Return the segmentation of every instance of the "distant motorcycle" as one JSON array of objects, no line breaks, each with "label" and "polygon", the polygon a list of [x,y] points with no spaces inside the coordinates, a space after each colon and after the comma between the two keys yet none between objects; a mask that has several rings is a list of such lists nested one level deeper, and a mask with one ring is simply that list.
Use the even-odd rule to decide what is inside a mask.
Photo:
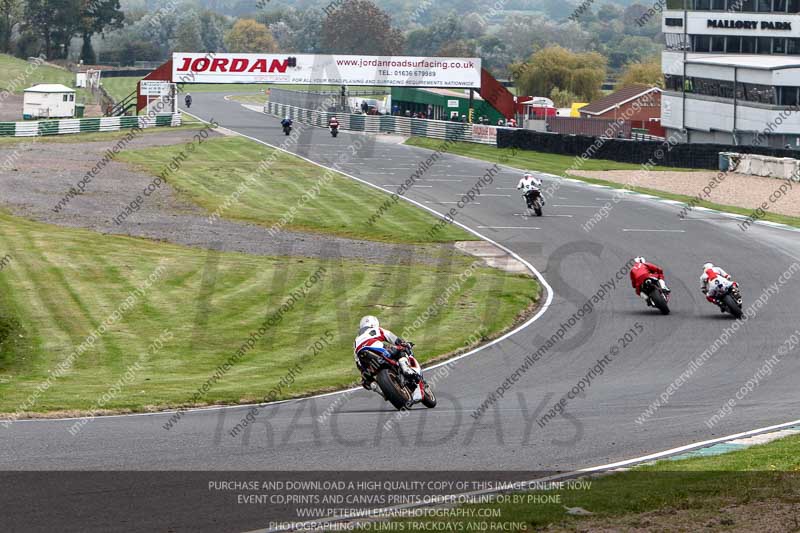
[{"label": "distant motorcycle", "polygon": [[742,305],[743,300],[742,299],[738,283],[731,283],[725,290],[721,297],[716,297],[715,302],[723,312],[727,312],[738,319],[743,316]]},{"label": "distant motorcycle", "polygon": [[537,216],[542,216],[544,201],[540,191],[537,189],[531,189],[523,193],[522,197],[525,199],[528,209],[533,209]]},{"label": "distant motorcycle", "polygon": [[330,126],[330,128],[329,129],[332,136],[332,137],[336,138],[338,136],[338,132],[339,132],[338,126]]},{"label": "distant motorcycle", "polygon": [[283,130],[286,136],[288,136],[290,135],[292,130],[292,126],[287,124],[283,126]]},{"label": "distant motorcycle", "polygon": [[641,285],[640,292],[648,296],[648,304],[658,308],[663,315],[668,315],[670,312],[668,305],[670,297],[670,293],[664,291],[658,279],[654,277],[652,277],[645,280]]},{"label": "distant motorcycle", "polygon": [[399,410],[407,409],[418,402],[429,408],[435,407],[437,403],[436,397],[422,376],[422,369],[412,353],[413,344],[409,343],[405,348],[409,366],[415,372],[415,376],[407,376],[400,368],[399,364],[385,348],[366,347],[359,354],[363,369],[371,374],[377,385],[373,384],[373,390]]}]

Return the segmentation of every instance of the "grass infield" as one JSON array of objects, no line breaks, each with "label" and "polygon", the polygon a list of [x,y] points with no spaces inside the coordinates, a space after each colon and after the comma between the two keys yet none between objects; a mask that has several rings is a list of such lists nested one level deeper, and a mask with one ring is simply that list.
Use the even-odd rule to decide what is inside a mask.
[{"label": "grass infield", "polygon": [[[238,253],[220,253],[143,239],[104,235],[85,230],[57,227],[27,220],[0,212],[0,257],[4,257],[0,278],[0,413],[32,414],[142,411],[159,408],[185,406],[204,383],[214,382],[192,405],[258,401],[302,359],[307,364],[289,388],[282,389],[279,399],[343,387],[357,378],[351,355],[354,328],[363,314],[378,314],[386,326],[399,332],[433,308],[437,311],[421,323],[412,336],[421,362],[465,348],[468,338],[473,343],[505,331],[538,299],[540,288],[534,279],[484,267],[471,268],[472,258],[455,255],[436,264],[366,264],[355,260],[252,256]],[[240,137],[205,141],[169,180],[209,207],[233,190],[270,150]],[[282,153],[268,174],[223,215],[266,225],[279,218],[324,171]],[[366,215],[362,206],[384,199],[384,194],[337,175],[334,187],[326,188],[317,201],[300,211],[293,226],[326,234],[360,235]],[[415,242],[415,234],[435,221],[430,215],[400,201],[371,231],[371,236],[389,242]],[[124,153],[131,160],[158,172],[183,145]],[[218,370],[267,323],[251,347],[222,373]],[[452,240],[464,238],[466,234],[455,227],[446,235]],[[319,340],[324,349],[316,353],[312,346]],[[473,273],[459,281],[467,269]]]},{"label": "grass infield", "polygon": [[[389,242],[420,243],[474,240],[474,236],[456,226],[448,225],[431,236],[428,231],[440,219],[404,201],[397,201],[371,226],[368,219],[389,196],[384,193],[337,174],[328,181],[324,179],[326,171],[320,167],[241,137],[215,138],[200,144],[169,178],[170,183],[211,214],[222,208],[223,217],[272,227],[295,208],[296,214],[283,226],[287,229],[332,234],[353,238]],[[119,159],[133,163],[154,174],[159,173],[172,161],[176,148],[168,146],[121,153]],[[260,162],[274,154],[276,158],[260,176],[254,173]],[[238,196],[238,200],[225,208],[226,202],[243,183],[247,191]],[[311,200],[301,200],[305,193],[315,193]]]}]

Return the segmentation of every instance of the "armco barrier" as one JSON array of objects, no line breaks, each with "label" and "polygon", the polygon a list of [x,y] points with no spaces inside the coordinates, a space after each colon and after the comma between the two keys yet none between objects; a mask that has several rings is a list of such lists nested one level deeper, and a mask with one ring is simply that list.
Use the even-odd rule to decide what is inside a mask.
[{"label": "armco barrier", "polygon": [[495,145],[498,130],[506,129],[493,126],[481,125],[384,115],[358,115],[312,110],[271,102],[264,104],[264,113],[278,117],[289,116],[293,121],[321,127],[326,127],[331,116],[336,116],[342,130],[371,133],[387,133],[408,136],[418,136],[439,139],[471,142]]},{"label": "armco barrier", "polygon": [[693,144],[679,143],[671,145],[664,141],[637,141],[545,133],[528,130],[514,130],[499,128],[497,135],[497,146],[501,148],[510,147],[528,150],[574,156],[590,154],[592,159],[601,159],[638,164],[653,163],[662,166],[703,169],[719,169],[719,152],[732,152],[757,154],[775,157],[797,157],[798,151],[760,146],[735,146],[716,144]]},{"label": "armco barrier", "polygon": [[145,116],[129,116],[54,120],[49,120],[18,122],[0,122],[0,136],[21,137],[26,137],[94,132],[104,132],[117,131],[136,127],[143,128],[158,126],[181,126],[181,114],[172,114],[158,115],[153,118]]}]

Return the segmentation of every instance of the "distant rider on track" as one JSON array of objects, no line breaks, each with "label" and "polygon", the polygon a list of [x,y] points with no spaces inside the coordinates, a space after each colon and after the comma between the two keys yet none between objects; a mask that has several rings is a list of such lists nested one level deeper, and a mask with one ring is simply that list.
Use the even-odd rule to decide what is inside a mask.
[{"label": "distant rider on track", "polygon": [[406,355],[406,347],[411,345],[387,329],[381,328],[377,317],[369,315],[361,318],[358,333],[354,342],[354,350],[355,362],[362,376],[362,386],[368,390],[372,390],[373,377],[362,367],[360,356],[361,352],[369,349],[378,350],[387,350],[391,358],[397,361],[401,369],[406,376],[413,377],[419,375],[409,367]]},{"label": "distant rider on track", "polygon": [[281,122],[281,126],[285,128],[285,127],[289,126],[290,128],[293,124],[293,122],[289,116],[287,115]]},{"label": "distant rider on track", "polygon": [[664,278],[664,273],[662,268],[655,264],[646,262],[645,258],[641,256],[634,258],[634,264],[630,271],[630,278],[632,286],[636,291],[636,294],[649,303],[648,295],[641,292],[642,285],[648,278],[655,278],[659,280],[659,284],[664,293],[669,294],[671,291],[666,285]]}]

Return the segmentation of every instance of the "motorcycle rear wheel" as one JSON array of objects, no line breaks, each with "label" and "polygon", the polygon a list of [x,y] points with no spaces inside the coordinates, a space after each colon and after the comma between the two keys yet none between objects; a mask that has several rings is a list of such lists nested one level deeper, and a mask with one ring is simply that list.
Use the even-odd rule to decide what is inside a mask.
[{"label": "motorcycle rear wheel", "polygon": [[654,290],[649,294],[650,298],[653,303],[659,310],[663,315],[668,315],[670,312],[666,299],[660,290]]},{"label": "motorcycle rear wheel", "polygon": [[743,315],[741,307],[734,298],[731,294],[727,294],[723,297],[723,301],[728,310],[734,317],[738,319],[742,317]]},{"label": "motorcycle rear wheel", "polygon": [[411,395],[405,388],[401,386],[396,373],[384,368],[377,373],[376,380],[384,394],[384,398],[388,400],[396,409],[400,410],[407,407],[411,401]]}]

